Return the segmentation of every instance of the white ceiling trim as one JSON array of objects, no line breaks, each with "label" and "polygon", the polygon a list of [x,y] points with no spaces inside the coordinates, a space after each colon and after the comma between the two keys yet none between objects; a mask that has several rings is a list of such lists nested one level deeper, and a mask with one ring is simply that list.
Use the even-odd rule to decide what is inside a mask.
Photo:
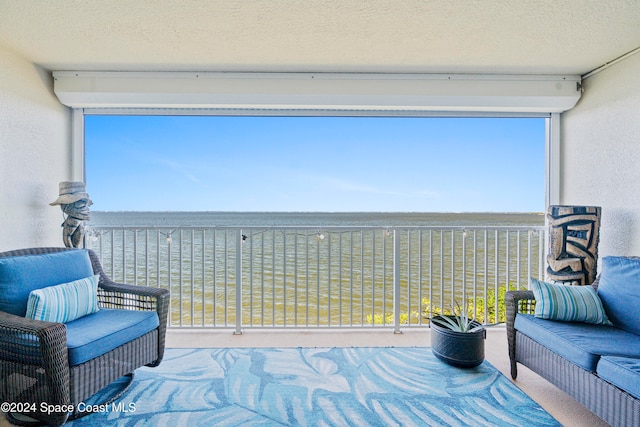
[{"label": "white ceiling trim", "polygon": [[572,108],[580,98],[581,76],[541,75],[406,74],[328,73],[252,73],[188,72],[121,72],[53,71],[55,93],[63,104],[73,108],[203,108],[230,109],[286,109],[360,111],[418,111],[551,113],[562,112]]}]

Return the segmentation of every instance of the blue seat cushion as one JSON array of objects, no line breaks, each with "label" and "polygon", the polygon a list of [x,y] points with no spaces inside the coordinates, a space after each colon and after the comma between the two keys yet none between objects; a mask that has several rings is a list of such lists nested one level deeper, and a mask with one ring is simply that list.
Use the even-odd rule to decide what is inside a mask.
[{"label": "blue seat cushion", "polygon": [[0,310],[5,312],[24,317],[27,311],[27,303],[30,292],[34,290],[70,282],[89,277],[94,274],[91,262],[87,251],[79,249],[45,254],[29,255],[0,258]]},{"label": "blue seat cushion", "polygon": [[515,329],[533,339],[564,358],[590,372],[595,372],[597,363],[601,356],[627,356],[640,358],[640,336],[612,326],[547,320],[537,318],[532,315],[518,314],[515,321]]},{"label": "blue seat cushion", "polygon": [[102,309],[97,312],[70,322],[66,324],[67,332],[67,346],[70,366],[79,365],[118,347],[157,328],[159,324],[159,320],[156,311],[142,311],[111,309]]},{"label": "blue seat cushion", "polygon": [[601,378],[633,395],[635,398],[640,399],[640,359],[634,358],[607,356],[603,356],[600,360],[597,367],[597,373]]}]

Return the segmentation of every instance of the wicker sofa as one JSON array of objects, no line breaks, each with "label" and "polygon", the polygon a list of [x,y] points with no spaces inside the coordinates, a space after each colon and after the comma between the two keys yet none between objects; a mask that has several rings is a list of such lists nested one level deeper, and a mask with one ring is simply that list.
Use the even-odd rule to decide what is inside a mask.
[{"label": "wicker sofa", "polygon": [[605,257],[602,261],[602,271],[592,285],[611,324],[594,324],[546,319],[535,316],[536,299],[533,291],[508,291],[506,297],[508,346],[513,380],[517,378],[517,363],[524,365],[570,395],[609,424],[616,426],[640,426],[640,260],[636,257]]},{"label": "wicker sofa", "polygon": [[[95,253],[90,250],[62,248],[32,248],[0,253],[0,401],[17,404],[6,415],[12,423],[19,423],[20,413],[48,424],[59,425],[84,414],[79,411],[80,404],[119,378],[131,375],[135,369],[142,366],[157,366],[163,358],[169,296],[168,290],[115,283],[106,276]],[[95,311],[64,323],[38,320],[38,317],[24,317],[33,312],[32,291],[37,289],[41,292],[90,279],[93,286],[86,291],[92,296]],[[72,292],[67,292],[63,306],[65,310],[74,305]]]}]

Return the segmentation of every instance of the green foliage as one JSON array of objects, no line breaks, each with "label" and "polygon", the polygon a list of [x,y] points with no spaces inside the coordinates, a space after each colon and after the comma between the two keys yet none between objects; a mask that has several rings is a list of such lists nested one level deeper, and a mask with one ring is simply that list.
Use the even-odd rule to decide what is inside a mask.
[{"label": "green foliage", "polygon": [[[486,293],[487,295],[486,302],[487,310],[485,313],[485,300],[484,296],[478,296],[475,300],[476,313],[473,304],[469,304],[466,310],[466,314],[469,318],[473,319],[482,324],[492,324],[504,322],[506,319],[506,309],[505,302],[506,286],[501,286],[498,290],[498,314],[496,319],[496,293],[494,288],[489,288]],[[427,319],[439,314],[450,315],[454,314],[452,308],[447,308],[443,309],[437,305],[431,305],[431,301],[427,298],[422,299],[423,315]]]},{"label": "green foliage", "polygon": [[[373,316],[371,315],[367,315],[367,324],[374,325],[394,325],[394,316],[392,312],[390,313],[386,313],[386,317],[381,314],[377,313]],[[409,324],[409,313],[400,313],[400,324]],[[419,312],[412,312],[411,317],[413,323],[418,323],[419,316]]]},{"label": "green foliage", "polygon": [[[496,292],[494,288],[489,288],[486,293],[486,305],[487,309],[485,314],[485,299],[484,295],[476,297],[475,302],[476,312],[473,311],[474,304],[469,304],[465,311],[467,318],[478,322],[482,324],[492,324],[501,323],[506,321],[506,311],[505,300],[506,286],[502,286],[498,288],[497,297],[497,317],[496,314]],[[415,311],[410,313],[401,313],[400,318],[400,324],[408,324],[411,317],[411,323],[418,323],[420,315],[425,319],[429,319],[434,316],[439,315],[454,315],[454,310],[450,307],[443,308],[438,305],[434,304],[427,298],[422,298],[422,314]],[[393,325],[395,320],[392,312],[384,314],[376,313],[373,315],[367,315],[367,324],[374,325]]]},{"label": "green foliage", "polygon": [[[487,291],[487,316],[482,310],[482,313],[478,313],[477,320],[482,323],[492,324],[493,323],[502,323],[506,321],[506,308],[505,301],[506,287],[503,286],[498,288],[498,299],[497,303],[498,307],[498,312],[496,318],[496,294],[495,289],[492,288]],[[484,309],[485,301],[483,297],[478,297],[476,301],[479,311]]]}]

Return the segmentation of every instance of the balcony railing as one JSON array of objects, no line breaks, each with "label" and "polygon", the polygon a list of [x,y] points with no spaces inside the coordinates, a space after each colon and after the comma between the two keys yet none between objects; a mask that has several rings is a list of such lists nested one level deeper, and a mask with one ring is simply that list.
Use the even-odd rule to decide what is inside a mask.
[{"label": "balcony railing", "polygon": [[469,313],[486,324],[503,322],[503,299],[505,290],[526,288],[530,277],[543,278],[545,227],[251,227],[204,227],[151,228],[95,227],[87,232],[86,245],[97,252],[106,271],[114,280],[138,285],[163,287],[171,292],[170,327],[200,327],[231,328],[236,334],[247,328],[392,328],[396,333],[405,328],[427,325],[429,314],[458,303],[468,308]]}]

